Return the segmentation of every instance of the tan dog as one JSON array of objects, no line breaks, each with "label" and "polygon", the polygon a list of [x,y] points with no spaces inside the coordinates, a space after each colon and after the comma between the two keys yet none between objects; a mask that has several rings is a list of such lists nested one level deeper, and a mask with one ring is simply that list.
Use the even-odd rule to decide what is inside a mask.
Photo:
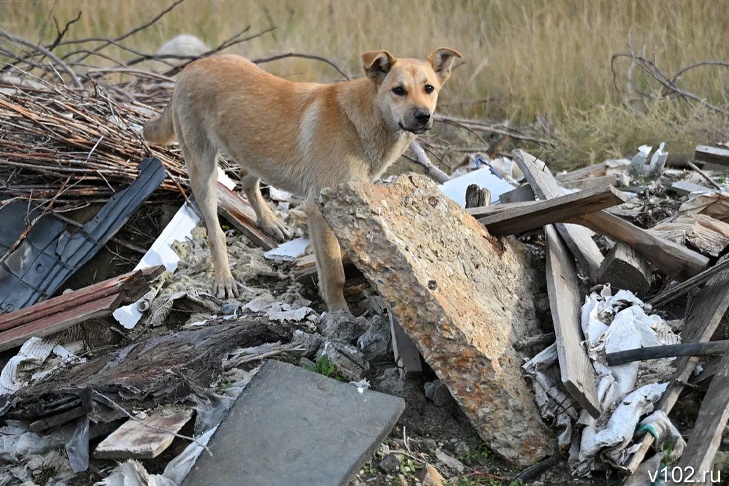
[{"label": "tan dog", "polygon": [[261,228],[271,236],[284,241],[289,232],[267,206],[259,191],[260,178],[276,187],[306,198],[305,209],[316,259],[321,291],[329,310],[348,308],[343,296],[344,274],[339,243],[319,211],[316,200],[321,190],[346,181],[372,182],[406,150],[415,137],[431,128],[439,91],[448,78],[455,58],[463,56],[451,49],[441,48],[431,53],[426,60],[397,59],[385,50],[369,52],[361,55],[367,77],[329,85],[291,82],[265,72],[245,58],[229,55],[198,60],[187,66],[179,76],[171,101],[159,119],[148,123],[143,130],[149,143],[167,144],[176,136],[184,155],[192,189],[207,226],[211,253],[215,268],[214,291],[220,298],[238,296],[238,289],[230,271],[224,235],[217,219],[216,158],[220,150],[239,163],[243,189],[255,211]]}]

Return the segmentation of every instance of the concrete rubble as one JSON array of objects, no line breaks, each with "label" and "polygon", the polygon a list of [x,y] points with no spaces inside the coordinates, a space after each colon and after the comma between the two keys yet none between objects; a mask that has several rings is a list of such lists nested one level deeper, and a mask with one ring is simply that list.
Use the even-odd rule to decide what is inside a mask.
[{"label": "concrete rubble", "polygon": [[495,239],[472,218],[440,192],[435,184],[425,177],[409,175],[396,178],[391,184],[359,186],[347,184],[323,192],[321,210],[348,254],[378,290],[411,338],[415,341],[425,360],[443,381],[490,448],[513,464],[527,465],[552,453],[554,445],[550,430],[541,421],[532,396],[520,372],[520,361],[510,344],[537,327],[533,302],[522,297],[533,293],[531,273],[522,254],[508,241]]}]

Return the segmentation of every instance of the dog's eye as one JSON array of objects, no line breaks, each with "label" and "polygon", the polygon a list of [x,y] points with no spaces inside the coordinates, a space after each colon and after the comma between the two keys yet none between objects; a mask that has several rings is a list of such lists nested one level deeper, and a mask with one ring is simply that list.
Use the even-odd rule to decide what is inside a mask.
[{"label": "dog's eye", "polygon": [[435,89],[433,86],[428,84],[429,85],[425,85],[424,89],[427,94],[431,94]]},{"label": "dog's eye", "polygon": [[393,87],[392,91],[395,95],[399,96],[403,96],[407,94],[406,90],[402,87],[399,86],[394,88]]}]

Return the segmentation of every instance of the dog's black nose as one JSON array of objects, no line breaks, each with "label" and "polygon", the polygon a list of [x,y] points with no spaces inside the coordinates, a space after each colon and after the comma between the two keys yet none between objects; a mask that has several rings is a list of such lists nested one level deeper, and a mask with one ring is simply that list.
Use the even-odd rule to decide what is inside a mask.
[{"label": "dog's black nose", "polygon": [[425,124],[429,121],[431,116],[429,111],[424,109],[419,109],[414,112],[414,118],[421,124]]}]

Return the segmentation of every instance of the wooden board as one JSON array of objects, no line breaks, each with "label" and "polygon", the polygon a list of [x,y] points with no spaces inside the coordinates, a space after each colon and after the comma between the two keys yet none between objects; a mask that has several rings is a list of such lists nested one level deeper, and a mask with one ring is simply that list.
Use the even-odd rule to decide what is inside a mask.
[{"label": "wooden board", "polygon": [[640,228],[616,216],[604,211],[597,211],[572,220],[573,223],[579,224],[615,240],[627,244],[648,261],[671,277],[681,279],[693,276],[704,270],[709,262],[708,258],[700,254],[667,239]]},{"label": "wooden board", "polygon": [[698,478],[705,484],[711,484],[710,480],[704,481],[704,472],[711,472],[715,457],[721,443],[721,438],[729,417],[729,353],[725,353],[722,359],[718,370],[712,381],[702,402],[697,420],[689,438],[688,443],[676,467],[683,471],[695,471]]},{"label": "wooden board", "polygon": [[130,419],[100,443],[94,451],[94,457],[101,459],[138,459],[158,457],[173,441],[177,432],[192,418],[192,410],[180,410],[173,408],[162,408],[140,422]]},{"label": "wooden board", "polygon": [[534,201],[535,197],[533,190],[529,184],[525,184],[520,186],[513,190],[500,195],[499,198],[499,202],[503,204],[510,203],[523,202],[530,201]]},{"label": "wooden board", "polygon": [[[576,257],[589,276],[591,281],[596,282],[598,278],[600,265],[603,261],[603,257],[599,249],[591,237],[591,233],[586,229],[577,225],[563,224],[556,224],[556,228],[572,252]],[[558,183],[552,175],[545,163],[525,152],[520,150],[514,150],[512,153],[514,160],[519,166],[536,195],[542,199],[549,199],[563,195]]]},{"label": "wooden board", "polygon": [[587,190],[598,187],[609,186],[607,185],[614,186],[618,184],[619,179],[616,174],[611,174],[603,176],[587,178],[578,180],[561,182],[560,185],[567,189]]},{"label": "wooden board", "polygon": [[279,245],[276,241],[261,230],[257,225],[257,218],[253,209],[247,201],[242,198],[236,193],[219,182],[218,185],[218,212],[254,243],[265,250],[270,250]]},{"label": "wooden board", "polygon": [[562,381],[568,391],[591,416],[598,418],[602,410],[597,397],[594,377],[595,372],[586,351],[580,344],[583,340],[580,319],[580,311],[581,299],[578,280],[574,260],[554,227],[549,225],[545,227],[545,236],[547,243],[547,281],[551,312],[553,319]]},{"label": "wooden board", "polygon": [[707,146],[703,145],[697,145],[695,149],[694,158],[700,161],[717,164],[725,166],[729,166],[729,149],[725,148]]},{"label": "wooden board", "polygon": [[639,296],[643,296],[650,288],[652,280],[652,273],[649,266],[645,260],[641,257],[630,247],[623,243],[617,243],[608,253],[600,268],[600,283],[609,283],[613,288],[628,290]]},{"label": "wooden board", "polygon": [[574,218],[595,211],[621,204],[626,201],[626,197],[614,188],[610,186],[605,186],[558,197],[543,201],[535,201],[528,203],[520,203],[515,207],[503,207],[498,213],[479,217],[480,208],[468,211],[473,215],[483,224],[484,224],[492,235],[499,236],[519,233],[539,228],[548,224],[569,221]]},{"label": "wooden board", "polygon": [[[729,269],[725,269],[711,278],[696,297],[687,317],[682,336],[682,342],[705,342],[710,340],[723,317],[729,307]],[[671,384],[656,407],[668,414],[673,407],[683,389],[683,384],[687,382],[691,376],[698,361],[696,357],[681,357],[676,360],[675,364],[676,370],[671,379]],[[635,472],[643,460],[654,440],[652,435],[646,434],[637,450],[626,467],[631,473]],[[719,263],[729,262],[729,258],[725,256]]]}]

